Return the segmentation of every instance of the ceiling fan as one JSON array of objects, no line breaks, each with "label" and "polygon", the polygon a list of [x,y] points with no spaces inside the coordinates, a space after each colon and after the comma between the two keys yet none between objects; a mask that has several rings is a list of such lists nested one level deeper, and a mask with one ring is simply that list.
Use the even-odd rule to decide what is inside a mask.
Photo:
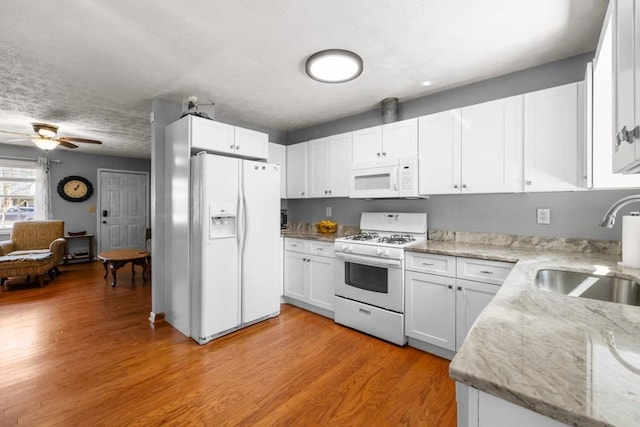
[{"label": "ceiling fan", "polygon": [[79,147],[75,143],[103,144],[101,141],[89,139],[73,137],[58,137],[57,134],[59,127],[54,125],[35,122],[31,124],[35,134],[30,134],[19,132],[0,130],[1,133],[20,135],[28,138],[20,138],[9,141],[31,140],[36,146],[46,151],[52,150],[60,146],[73,149]]}]

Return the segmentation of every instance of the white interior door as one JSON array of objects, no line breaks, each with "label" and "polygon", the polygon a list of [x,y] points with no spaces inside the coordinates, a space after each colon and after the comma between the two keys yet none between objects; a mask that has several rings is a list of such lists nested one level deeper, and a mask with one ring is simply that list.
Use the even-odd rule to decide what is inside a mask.
[{"label": "white interior door", "polygon": [[109,170],[98,170],[99,190],[99,204],[98,208],[99,228],[100,233],[98,239],[100,252],[123,248],[136,249],[145,249],[144,235],[147,224],[148,198],[148,174],[144,172]]}]

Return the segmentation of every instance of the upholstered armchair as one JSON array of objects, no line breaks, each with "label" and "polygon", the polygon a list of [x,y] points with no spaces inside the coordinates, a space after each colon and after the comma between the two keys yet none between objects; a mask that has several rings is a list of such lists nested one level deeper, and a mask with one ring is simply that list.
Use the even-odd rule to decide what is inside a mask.
[{"label": "upholstered armchair", "polygon": [[4,285],[6,278],[16,276],[37,276],[40,286],[44,286],[43,274],[48,273],[53,280],[53,271],[59,272],[58,267],[64,256],[64,222],[56,220],[48,221],[24,221],[14,223],[10,240],[0,242],[0,284]]}]

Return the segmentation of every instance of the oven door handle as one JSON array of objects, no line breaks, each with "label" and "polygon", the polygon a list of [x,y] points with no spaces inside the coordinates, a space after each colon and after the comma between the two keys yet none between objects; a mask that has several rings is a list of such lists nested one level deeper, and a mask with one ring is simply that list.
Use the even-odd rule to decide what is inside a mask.
[{"label": "oven door handle", "polygon": [[373,258],[365,256],[351,254],[347,254],[340,252],[335,253],[336,258],[337,258],[350,262],[366,264],[366,265],[384,267],[384,268],[391,267],[402,268],[402,260],[379,258]]}]

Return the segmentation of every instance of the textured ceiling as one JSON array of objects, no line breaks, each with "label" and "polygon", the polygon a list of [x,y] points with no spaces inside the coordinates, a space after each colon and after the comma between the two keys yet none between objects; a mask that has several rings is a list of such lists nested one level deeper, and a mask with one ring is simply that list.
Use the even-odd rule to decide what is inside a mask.
[{"label": "textured ceiling", "polygon": [[[594,50],[608,1],[604,0],[342,0],[241,0],[233,1],[191,0],[187,1],[153,0],[22,0],[0,1],[0,129],[30,133],[30,121],[42,121],[60,125],[60,135],[101,139],[103,146],[84,145],[76,151],[135,157],[150,157],[149,103],[154,96],[180,102],[188,95],[197,95],[202,103],[214,99],[217,111],[242,121],[286,132],[377,108],[383,98],[396,97],[403,101],[446,89],[546,63]],[[304,61],[312,52],[330,48],[355,50],[364,60],[364,72],[356,81],[328,86],[310,79],[304,74]],[[419,84],[426,79],[435,83],[426,89]],[[0,134],[0,143],[12,137]]]}]

